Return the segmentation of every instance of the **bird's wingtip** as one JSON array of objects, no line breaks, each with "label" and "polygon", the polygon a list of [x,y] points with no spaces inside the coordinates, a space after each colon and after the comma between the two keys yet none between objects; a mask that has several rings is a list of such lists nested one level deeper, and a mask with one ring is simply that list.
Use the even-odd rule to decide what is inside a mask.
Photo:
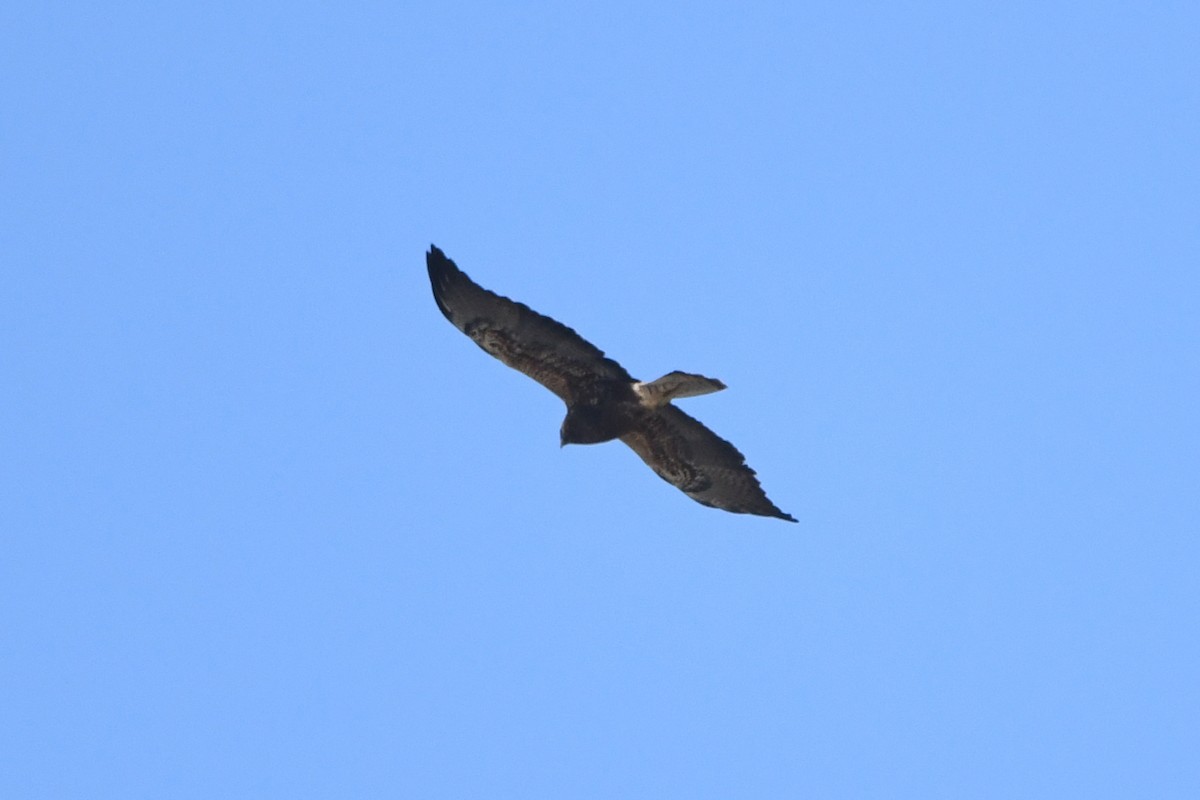
[{"label": "bird's wingtip", "polygon": [[426,260],[427,266],[432,270],[436,269],[440,271],[443,271],[453,266],[453,262],[448,258],[440,248],[432,243],[426,254]]}]

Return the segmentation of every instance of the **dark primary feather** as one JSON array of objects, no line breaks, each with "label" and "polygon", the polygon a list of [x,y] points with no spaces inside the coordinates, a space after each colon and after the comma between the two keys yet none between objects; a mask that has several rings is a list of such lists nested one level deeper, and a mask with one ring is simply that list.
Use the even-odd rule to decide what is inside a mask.
[{"label": "dark primary feather", "polygon": [[661,477],[702,504],[732,512],[775,517],[793,522],[798,520],[779,509],[767,497],[755,475],[755,471],[745,464],[744,456],[730,443],[675,406],[667,405],[646,418],[641,426],[620,438]]},{"label": "dark primary feather", "polygon": [[435,246],[431,246],[427,256],[427,266],[437,305],[450,322],[473,339],[480,347],[506,364],[537,380],[569,404],[586,390],[587,385],[599,378],[632,381],[631,377],[620,365],[568,327],[517,302],[484,289],[475,283]]}]

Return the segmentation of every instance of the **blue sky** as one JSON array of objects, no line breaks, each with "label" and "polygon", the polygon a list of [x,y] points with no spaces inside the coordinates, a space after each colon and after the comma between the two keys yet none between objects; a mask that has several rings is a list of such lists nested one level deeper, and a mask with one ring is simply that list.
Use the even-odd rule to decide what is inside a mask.
[{"label": "blue sky", "polygon": [[[1200,14],[1188,3],[141,4],[47,2],[0,11],[0,286],[0,518],[5,552],[0,561],[0,796],[28,798],[235,797],[1200,797],[1200,525],[1200,55]],[[422,253],[434,241],[480,283],[570,324],[643,379],[677,368],[722,378],[730,390],[680,403],[742,450],[794,525],[703,509],[658,479],[620,444],[558,449],[559,400],[485,355],[441,318],[431,298]]]}]

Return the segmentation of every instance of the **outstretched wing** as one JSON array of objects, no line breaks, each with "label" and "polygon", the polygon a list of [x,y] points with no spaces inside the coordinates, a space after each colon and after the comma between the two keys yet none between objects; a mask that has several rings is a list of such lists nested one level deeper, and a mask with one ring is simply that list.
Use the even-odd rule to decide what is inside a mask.
[{"label": "outstretched wing", "polygon": [[427,266],[436,302],[443,314],[485,351],[544,385],[569,404],[598,379],[633,380],[620,365],[568,327],[519,303],[484,289],[475,283],[435,246],[431,245],[427,258]]},{"label": "outstretched wing", "polygon": [[647,417],[640,427],[620,439],[661,477],[701,504],[736,513],[746,513],[779,518],[794,522],[798,520],[779,509],[768,499],[752,469],[745,464],[744,456],[730,443],[673,405],[667,405]]}]

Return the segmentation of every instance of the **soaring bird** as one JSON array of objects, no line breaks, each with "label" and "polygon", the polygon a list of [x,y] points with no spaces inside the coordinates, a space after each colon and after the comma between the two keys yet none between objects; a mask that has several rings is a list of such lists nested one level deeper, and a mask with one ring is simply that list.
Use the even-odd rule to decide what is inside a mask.
[{"label": "soaring bird", "polygon": [[733,445],[675,406],[672,400],[725,390],[722,381],[676,370],[650,382],[641,382],[572,329],[519,303],[478,286],[436,246],[431,246],[425,257],[436,304],[448,320],[492,356],[536,380],[563,400],[568,408],[560,430],[560,445],[599,443],[619,439],[633,450],[656,474],[701,504],[723,510],[797,521],[770,502],[744,457]]}]

